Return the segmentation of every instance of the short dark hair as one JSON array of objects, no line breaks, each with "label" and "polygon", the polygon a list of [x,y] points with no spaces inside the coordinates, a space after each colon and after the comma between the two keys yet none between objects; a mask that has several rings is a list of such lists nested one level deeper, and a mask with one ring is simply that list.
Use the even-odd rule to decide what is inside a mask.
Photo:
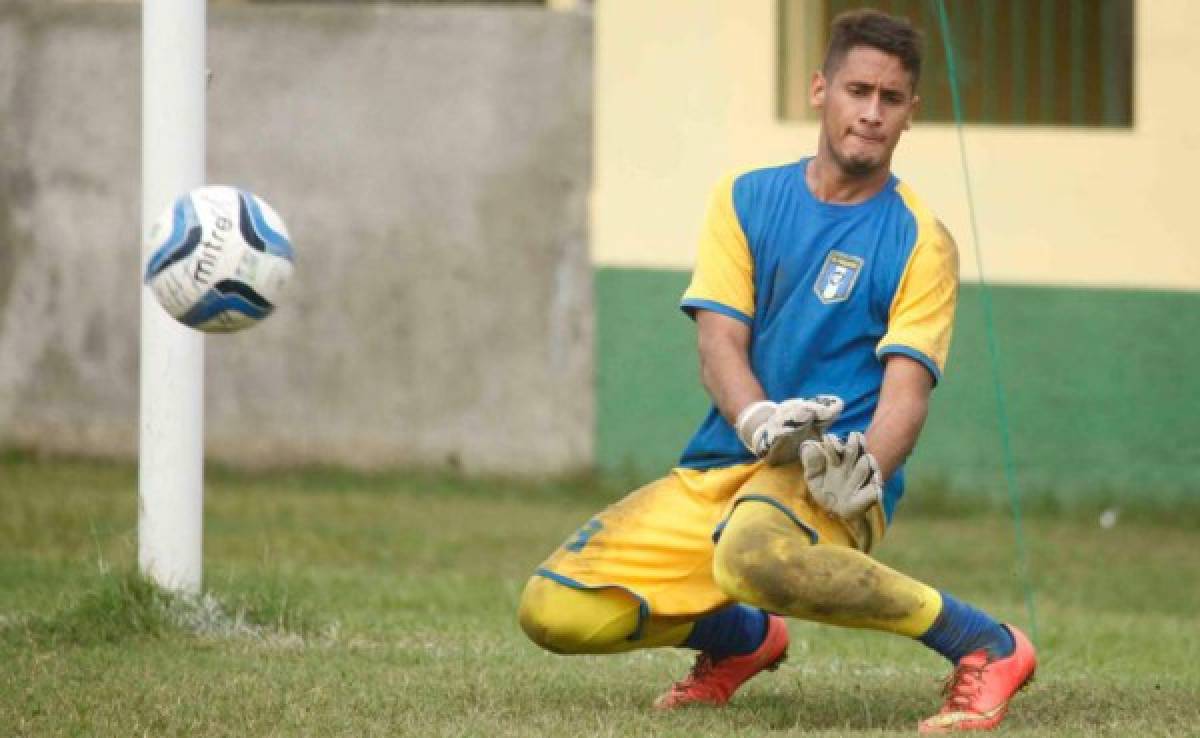
[{"label": "short dark hair", "polygon": [[851,49],[858,47],[870,47],[899,58],[904,69],[910,73],[913,89],[917,86],[921,71],[923,35],[904,17],[891,15],[872,9],[862,9],[842,13],[835,17],[831,26],[829,42],[821,71],[827,79],[832,77]]}]

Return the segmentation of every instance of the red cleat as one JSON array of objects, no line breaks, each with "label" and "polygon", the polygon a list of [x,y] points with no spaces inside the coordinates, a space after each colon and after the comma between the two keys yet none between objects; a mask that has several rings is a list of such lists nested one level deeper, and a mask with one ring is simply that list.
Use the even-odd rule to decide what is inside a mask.
[{"label": "red cleat", "polygon": [[706,653],[699,654],[692,669],[684,679],[676,683],[665,693],[655,700],[654,707],[661,710],[668,710],[695,704],[723,706],[741,685],[763,670],[775,670],[785,658],[789,641],[788,633],[784,619],[775,615],[768,615],[767,630],[763,643],[754,651],[746,655],[731,656],[716,660]]},{"label": "red cleat", "polygon": [[975,651],[963,657],[946,683],[944,690],[946,700],[940,711],[919,724],[919,733],[938,733],[973,730],[988,730],[997,726],[1004,718],[1011,698],[1033,679],[1036,668],[1036,658],[1033,646],[1021,631],[1010,625],[1006,625],[1015,642],[1015,649],[1009,657],[989,661],[987,650]]}]

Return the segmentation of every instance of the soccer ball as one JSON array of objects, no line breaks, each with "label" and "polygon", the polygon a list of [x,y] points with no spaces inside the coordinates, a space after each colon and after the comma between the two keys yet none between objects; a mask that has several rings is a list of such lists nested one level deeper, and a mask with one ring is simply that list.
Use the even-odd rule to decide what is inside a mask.
[{"label": "soccer ball", "polygon": [[294,255],[288,232],[280,216],[262,199],[249,192],[228,186],[203,186],[178,197],[154,222],[147,237],[152,253],[145,267],[144,280],[164,309],[183,324],[204,332],[230,332],[245,329],[269,316],[293,271]]}]

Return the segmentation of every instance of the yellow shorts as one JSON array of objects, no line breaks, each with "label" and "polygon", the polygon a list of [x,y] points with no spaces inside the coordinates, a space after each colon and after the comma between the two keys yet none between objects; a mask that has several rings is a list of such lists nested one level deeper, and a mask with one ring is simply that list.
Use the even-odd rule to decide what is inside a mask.
[{"label": "yellow shorts", "polygon": [[538,568],[537,574],[577,589],[620,588],[639,600],[643,622],[648,616],[691,620],[730,604],[731,600],[714,582],[712,569],[715,542],[737,503],[754,498],[784,510],[813,542],[854,545],[846,524],[811,505],[800,464],[776,467],[759,462],[705,471],[676,467],[665,477],[645,485],[589,520]]}]

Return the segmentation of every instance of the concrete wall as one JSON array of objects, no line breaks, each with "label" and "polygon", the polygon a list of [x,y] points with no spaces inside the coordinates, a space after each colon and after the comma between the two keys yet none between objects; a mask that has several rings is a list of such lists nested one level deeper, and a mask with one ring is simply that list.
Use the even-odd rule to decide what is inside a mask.
[{"label": "concrete wall", "polygon": [[[207,338],[206,438],[209,458],[244,463],[332,462],[363,466],[452,463],[471,471],[524,473],[568,470],[592,462],[592,296],[585,221],[591,158],[591,19],[587,14],[528,9],[370,6],[213,6],[209,8],[209,59],[214,75],[209,95],[209,181],[246,187],[269,200],[288,222],[297,250],[297,274],[276,315],[246,333]],[[140,192],[140,8],[127,6],[0,3],[0,305],[0,444],[110,455],[135,454],[137,421]]]},{"label": "concrete wall", "polygon": [[[708,188],[726,171],[793,160],[815,150],[817,125],[777,119],[778,0],[612,0],[596,4],[596,141],[593,258],[599,265],[690,269]],[[1200,4],[1184,0],[1136,2],[1134,128],[1122,130],[1036,126],[971,125],[965,133],[986,276],[990,281],[1023,284],[1126,287],[1183,290],[1200,289],[1200,257],[1191,226],[1191,188],[1181,181],[1200,165],[1200,132],[1179,122],[1198,110],[1196,100],[1178,92],[1191,86],[1200,54],[1191,32],[1200,22]],[[918,122],[900,143],[894,166],[947,222],[961,244],[964,280],[979,278],[955,127],[922,122]]]}]

